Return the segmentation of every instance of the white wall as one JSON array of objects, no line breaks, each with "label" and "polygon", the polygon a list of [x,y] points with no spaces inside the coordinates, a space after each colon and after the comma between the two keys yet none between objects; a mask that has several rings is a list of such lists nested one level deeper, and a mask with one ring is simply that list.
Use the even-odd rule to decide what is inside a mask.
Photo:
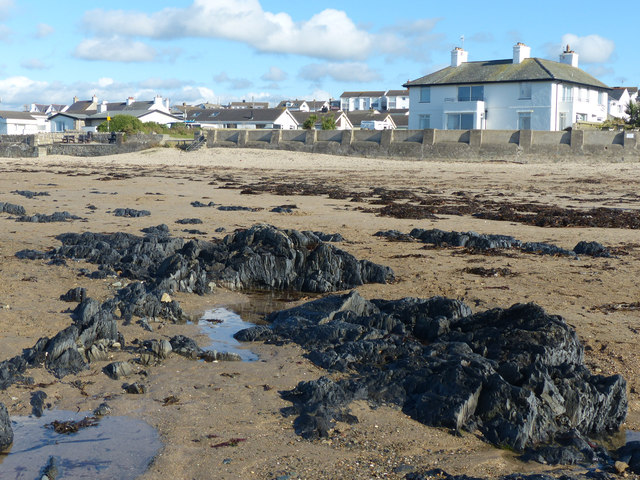
[{"label": "white wall", "polygon": [[[551,82],[528,82],[531,87],[531,98],[520,98],[521,86],[519,81],[511,83],[484,84],[484,102],[458,102],[457,85],[443,86],[431,86],[431,101],[427,103],[420,103],[420,86],[410,87],[410,102],[409,129],[420,129],[420,115],[430,115],[430,128],[447,129],[447,113],[474,113],[474,128],[501,130],[519,129],[519,114],[531,114],[531,130],[561,130],[558,113],[565,113],[569,127],[577,120],[578,114],[584,114],[588,121],[604,121],[606,117],[607,102],[605,93],[603,105],[598,103],[598,91],[594,89],[584,89],[581,93],[577,86],[573,86],[572,101],[563,102],[562,85]],[[486,118],[483,117],[486,109]]]},{"label": "white wall", "polygon": [[6,119],[2,118],[0,121],[0,134],[15,135],[28,135],[46,131],[39,126],[37,120],[26,120]]}]

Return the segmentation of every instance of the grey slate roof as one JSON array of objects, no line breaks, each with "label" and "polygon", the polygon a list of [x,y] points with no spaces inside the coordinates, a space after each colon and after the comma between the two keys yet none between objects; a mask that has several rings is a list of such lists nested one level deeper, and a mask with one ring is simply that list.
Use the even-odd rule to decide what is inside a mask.
[{"label": "grey slate roof", "polygon": [[354,111],[345,112],[347,116],[351,122],[354,126],[360,126],[362,121],[384,121],[390,119],[393,124],[395,124],[394,117],[387,113],[381,113],[375,110],[360,110]]},{"label": "grey slate roof", "polygon": [[622,96],[625,90],[628,90],[624,87],[614,87],[609,93],[608,95],[610,100],[614,100],[619,101]]},{"label": "grey slate roof", "polygon": [[261,123],[269,123],[274,121],[279,118],[286,109],[280,108],[257,108],[253,109],[247,108],[241,109],[205,109],[187,112],[187,117],[188,121],[201,122],[230,123],[244,123],[254,122]]},{"label": "grey slate roof", "polygon": [[435,85],[471,84],[534,81],[558,81],[608,90],[609,87],[592,76],[580,69],[566,64],[538,58],[529,58],[518,64],[514,64],[512,59],[501,60],[470,62],[463,63],[457,67],[450,66],[412,81],[406,82],[405,87]]},{"label": "grey slate roof", "polygon": [[96,113],[97,109],[96,104],[90,100],[85,101],[78,101],[73,103],[67,110],[67,112],[72,113],[88,113],[92,111]]},{"label": "grey slate roof", "polygon": [[386,94],[387,97],[396,96],[408,96],[409,94],[408,90],[404,89],[406,90],[389,90]]},{"label": "grey slate roof", "polygon": [[37,119],[29,112],[13,111],[8,111],[0,111],[0,118],[8,119],[27,120],[33,120]]},{"label": "grey slate roof", "polygon": [[353,91],[351,92],[344,92],[339,98],[348,98],[367,97],[371,97],[375,98],[378,97],[382,97],[385,93],[385,91]]}]

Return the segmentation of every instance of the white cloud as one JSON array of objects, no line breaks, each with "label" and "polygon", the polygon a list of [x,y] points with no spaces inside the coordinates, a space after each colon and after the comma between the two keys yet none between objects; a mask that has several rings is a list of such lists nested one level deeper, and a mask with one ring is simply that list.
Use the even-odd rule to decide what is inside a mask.
[{"label": "white cloud", "polygon": [[380,80],[380,75],[366,64],[357,62],[348,62],[346,63],[310,64],[305,66],[300,70],[299,75],[303,79],[318,83],[325,78],[328,77],[334,80],[344,82],[370,82]]},{"label": "white cloud", "polygon": [[0,41],[7,42],[9,42],[11,37],[12,31],[10,28],[5,25],[0,25]]},{"label": "white cloud", "polygon": [[54,28],[47,24],[41,23],[37,25],[36,30],[35,37],[38,38],[44,38],[54,33]]},{"label": "white cloud", "polygon": [[226,72],[222,72],[214,76],[213,75],[213,80],[219,83],[225,83],[232,89],[245,89],[250,87],[254,84],[251,80],[244,78],[234,78],[230,77]]},{"label": "white cloud", "polygon": [[261,76],[261,79],[265,81],[278,82],[285,80],[287,76],[286,72],[275,66],[271,66],[268,72]]},{"label": "white cloud", "polygon": [[105,88],[114,84],[115,83],[113,79],[108,77],[104,77],[99,79],[98,79],[97,83],[101,88]]},{"label": "white cloud", "polygon": [[150,78],[142,81],[140,84],[142,87],[154,90],[178,89],[184,86],[187,82],[176,79],[160,78]]},{"label": "white cloud", "polygon": [[83,40],[76,48],[73,54],[75,57],[87,60],[97,60],[119,62],[145,62],[154,60],[156,56],[156,51],[151,47],[139,41],[132,41],[128,39],[116,36],[108,38],[96,38]]},{"label": "white cloud", "polygon": [[32,58],[30,59],[26,59],[21,62],[21,67],[26,69],[35,70],[42,70],[50,68],[50,67],[46,65],[40,60],[36,58]]},{"label": "white cloud", "polygon": [[337,60],[354,59],[364,59],[384,43],[376,41],[376,36],[357,27],[343,10],[326,9],[301,22],[294,22],[289,14],[263,11],[259,0],[195,0],[187,8],[167,8],[152,14],[119,10],[96,9],[85,13],[83,24],[86,30],[98,36],[118,35],[132,37],[160,38],[164,39],[194,37],[227,39],[247,44],[262,52],[298,54],[307,56]]},{"label": "white cloud", "polygon": [[[562,48],[567,45],[579,55],[579,61],[582,63],[601,63],[609,61],[615,49],[615,43],[611,40],[607,39],[595,34],[580,37],[574,34],[569,33],[562,36]],[[560,50],[555,53],[559,54]]]},{"label": "white cloud", "polygon": [[9,11],[13,8],[14,2],[13,0],[0,0],[0,19],[4,19],[5,18],[9,15]]}]

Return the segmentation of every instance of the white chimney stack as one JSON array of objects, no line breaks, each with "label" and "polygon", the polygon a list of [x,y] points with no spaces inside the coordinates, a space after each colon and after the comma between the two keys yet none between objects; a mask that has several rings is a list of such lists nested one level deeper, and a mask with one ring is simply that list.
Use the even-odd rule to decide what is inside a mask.
[{"label": "white chimney stack", "polygon": [[570,49],[568,44],[563,52],[560,56],[560,63],[568,64],[573,67],[578,67],[578,54],[574,51]]},{"label": "white chimney stack", "polygon": [[100,113],[104,113],[108,111],[107,104],[108,102],[105,100],[104,99],[98,107],[98,112]]},{"label": "white chimney stack", "polygon": [[463,63],[467,62],[468,56],[468,52],[459,47],[455,47],[451,53],[451,67],[458,67]]},{"label": "white chimney stack", "polygon": [[526,45],[520,42],[513,46],[513,64],[520,64],[526,59],[530,58],[531,48]]},{"label": "white chimney stack", "polygon": [[131,97],[128,97],[126,101],[126,105],[129,106],[135,101],[134,97],[130,96]]}]

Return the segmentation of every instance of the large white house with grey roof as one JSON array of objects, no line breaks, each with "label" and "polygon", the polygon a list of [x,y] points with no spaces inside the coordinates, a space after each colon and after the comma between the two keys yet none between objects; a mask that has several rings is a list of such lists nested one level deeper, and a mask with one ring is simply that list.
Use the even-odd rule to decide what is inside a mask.
[{"label": "large white house with grey roof", "polygon": [[520,42],[513,47],[513,59],[467,62],[468,52],[456,47],[452,52],[451,66],[404,84],[409,90],[410,104],[409,129],[512,129],[557,131],[570,127],[577,121],[602,122],[607,118],[608,94],[610,88],[578,67],[578,54],[567,48],[560,56],[560,62],[530,57],[530,48]]}]

